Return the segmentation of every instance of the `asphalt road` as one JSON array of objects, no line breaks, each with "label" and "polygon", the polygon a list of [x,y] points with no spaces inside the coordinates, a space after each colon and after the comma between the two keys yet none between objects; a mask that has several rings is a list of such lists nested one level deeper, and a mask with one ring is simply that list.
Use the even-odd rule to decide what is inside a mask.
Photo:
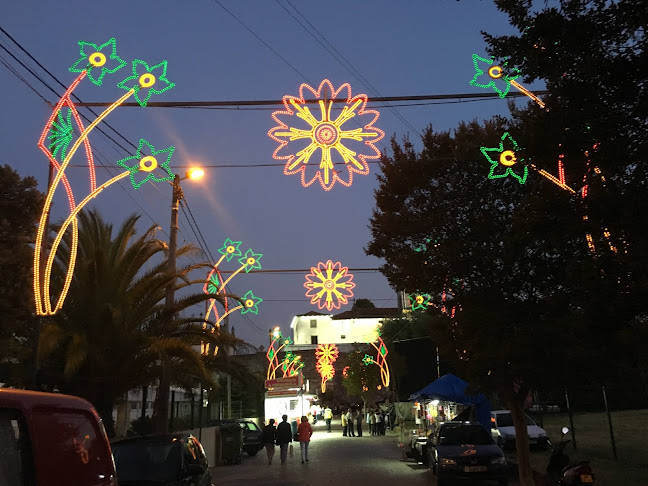
[{"label": "asphalt road", "polygon": [[[388,486],[400,485],[413,486],[419,485],[436,486],[436,479],[427,468],[403,457],[402,449],[398,447],[398,436],[396,429],[391,434],[388,430],[385,436],[371,436],[366,434],[361,437],[343,437],[340,428],[328,434],[322,421],[314,426],[314,432],[309,449],[309,462],[302,465],[299,450],[299,443],[294,443],[294,458],[289,458],[285,465],[280,465],[279,450],[277,446],[272,465],[268,465],[265,449],[254,456],[245,455],[241,464],[215,467],[213,471],[213,481],[215,485],[295,486],[299,485],[326,486],[349,486],[353,485]],[[515,486],[518,482],[511,481],[509,486]],[[497,484],[485,482],[480,484]]]}]

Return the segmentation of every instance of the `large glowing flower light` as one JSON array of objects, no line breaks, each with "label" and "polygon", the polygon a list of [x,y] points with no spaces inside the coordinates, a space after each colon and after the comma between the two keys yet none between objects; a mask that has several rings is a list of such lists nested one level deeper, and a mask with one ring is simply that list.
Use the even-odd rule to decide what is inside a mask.
[{"label": "large glowing flower light", "polygon": [[340,262],[333,263],[330,259],[325,263],[319,262],[317,267],[311,267],[311,273],[306,275],[306,281],[303,286],[308,290],[305,295],[311,299],[311,304],[317,303],[319,309],[326,307],[326,310],[339,309],[341,305],[348,303],[348,299],[353,296],[352,290],[355,286],[353,279],[353,275],[348,273],[348,267],[342,267]]},{"label": "large glowing flower light", "polygon": [[333,363],[338,359],[339,351],[335,344],[319,344],[315,352],[316,360],[317,358],[316,367],[316,371],[321,375],[321,389],[323,393],[326,391],[326,382],[332,379],[335,374]]},{"label": "large glowing flower light", "polygon": [[[330,191],[336,182],[348,187],[352,184],[354,173],[366,176],[369,172],[367,160],[380,158],[380,152],[374,144],[384,137],[384,132],[373,126],[379,116],[379,111],[366,109],[368,98],[364,93],[352,96],[350,84],[346,83],[335,90],[330,80],[324,79],[316,90],[307,84],[302,84],[299,89],[299,97],[287,95],[283,96],[284,110],[276,110],[272,115],[277,125],[268,132],[269,136],[280,144],[273,154],[274,159],[285,160],[284,174],[289,175],[301,173],[302,186],[307,187],[318,180],[324,190]],[[359,128],[343,129],[344,124],[357,117],[363,117]],[[308,106],[308,97],[314,98],[319,107],[320,115],[314,115]],[[332,108],[335,100],[344,102],[344,106],[337,116],[332,115]],[[319,159],[316,170],[310,172],[310,160],[319,151]],[[335,171],[335,165],[345,166],[347,175],[342,175],[343,171]],[[302,127],[288,126],[298,122]],[[366,149],[366,153],[357,153],[362,149]],[[283,116],[290,121],[282,121]]]},{"label": "large glowing flower light", "polygon": [[[85,77],[96,85],[101,87],[106,77],[122,69],[127,64],[117,54],[116,42],[113,38],[102,44],[79,41],[80,56],[69,70],[78,74],[55,106],[45,126],[38,143],[39,148],[45,153],[56,172],[47,192],[37,232],[34,248],[34,264],[33,281],[36,315],[53,315],[62,307],[72,281],[78,248],[78,226],[77,215],[89,202],[110,185],[126,177],[130,176],[136,188],[148,180],[155,181],[167,180],[174,177],[168,165],[173,147],[156,152],[148,142],[142,141],[136,155],[120,161],[127,170],[98,186],[89,135],[95,127],[120,105],[133,95],[141,102],[138,92],[145,87],[148,95],[163,93],[174,85],[166,79],[166,60],[139,76],[135,75],[118,84],[128,92],[109,106],[86,127],[83,123],[75,105],[71,100],[73,92]],[[83,145],[89,173],[90,190],[78,204],[65,170],[81,145]],[[48,218],[54,196],[59,184],[63,184],[68,200],[70,212],[62,224],[48,251],[43,244],[48,230]],[[54,289],[50,288],[54,261],[61,241],[69,228],[70,232],[69,256],[67,260],[67,268],[57,299]],[[158,164],[155,154],[166,153],[165,161]],[[160,178],[153,173],[163,169],[164,175]],[[125,166],[126,159],[133,160],[133,165]],[[131,81],[132,87],[122,86],[125,81]],[[142,61],[133,61],[133,65],[146,64]],[[75,139],[75,130],[80,134]]]}]

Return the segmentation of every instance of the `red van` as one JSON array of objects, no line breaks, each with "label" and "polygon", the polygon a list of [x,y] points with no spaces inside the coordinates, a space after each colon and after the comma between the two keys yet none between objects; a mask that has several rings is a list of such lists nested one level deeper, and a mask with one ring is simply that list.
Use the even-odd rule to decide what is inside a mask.
[{"label": "red van", "polygon": [[101,420],[92,405],[84,399],[67,395],[0,388],[0,486],[117,486],[114,462],[108,439]]}]

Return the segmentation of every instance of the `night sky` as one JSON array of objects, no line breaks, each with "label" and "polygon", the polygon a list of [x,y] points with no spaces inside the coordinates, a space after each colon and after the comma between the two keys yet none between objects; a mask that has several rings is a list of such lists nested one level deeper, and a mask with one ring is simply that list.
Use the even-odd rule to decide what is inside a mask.
[{"label": "night sky", "polygon": [[[130,60],[141,59],[152,65],[168,59],[167,78],[177,86],[150,101],[278,100],[285,94],[297,96],[301,82],[316,87],[327,77],[336,88],[348,81],[354,94],[365,93],[370,97],[484,92],[468,84],[474,73],[471,54],[486,55],[481,30],[496,34],[514,34],[506,17],[489,1],[465,0],[405,1],[248,1],[218,0],[114,2],[7,0],[0,5],[0,26],[66,86],[77,76],[67,70],[79,57],[78,40],[100,44],[115,36],[118,55],[129,63],[123,70],[108,76],[100,87],[85,80],[75,92],[83,101],[112,102],[125,93],[116,84],[130,74]],[[122,107],[110,114],[106,121],[134,145],[143,137],[158,148],[177,147],[170,164],[181,175],[191,163],[206,166],[206,177],[200,182],[183,181],[182,185],[189,207],[212,254],[216,256],[225,239],[242,240],[241,249],[263,254],[261,265],[270,270],[307,269],[329,259],[351,268],[375,269],[382,263],[362,251],[370,239],[368,222],[374,204],[377,164],[371,162],[369,176],[355,176],[349,189],[337,184],[327,193],[316,183],[304,189],[298,175],[284,176],[282,166],[258,167],[278,162],[271,157],[277,145],[266,133],[276,125],[270,116],[279,106],[258,108],[188,109]],[[9,164],[23,176],[36,176],[42,191],[47,189],[47,159],[36,145],[52,107],[59,99],[0,48],[0,59],[16,68],[41,97],[0,63],[2,164]],[[318,310],[304,295],[304,273],[254,273],[234,277],[229,290],[240,295],[251,289],[262,301],[258,315],[234,313],[230,320],[238,336],[257,346],[266,345],[268,328],[278,325],[287,331],[293,315]],[[504,99],[469,102],[457,102],[390,109],[368,104],[382,113],[374,125],[386,133],[376,148],[386,152],[392,134],[401,139],[406,133],[419,149],[418,135],[430,122],[436,130],[450,130],[462,120],[483,119],[508,112]],[[136,191],[127,180],[105,190],[92,205],[117,226],[132,212],[141,213],[140,229],[159,224],[159,238],[168,239],[172,187],[168,183],[146,184]],[[396,295],[379,271],[355,273],[355,297],[371,299],[377,307],[396,307]],[[112,169],[96,169],[100,183],[117,174],[116,161],[136,153],[124,140],[112,134],[130,153],[124,151],[95,131],[89,136],[99,164],[109,165]],[[61,96],[63,89],[1,33],[0,43],[35,70]],[[87,169],[71,167],[66,171],[79,200],[88,193]],[[179,244],[198,242],[184,212],[180,213]],[[53,222],[66,217],[67,204],[60,189],[53,208]],[[71,164],[84,164],[83,150],[78,151]],[[223,270],[236,270],[234,261],[220,265]],[[332,313],[350,309],[350,304]],[[194,262],[206,257],[195,255]]]}]

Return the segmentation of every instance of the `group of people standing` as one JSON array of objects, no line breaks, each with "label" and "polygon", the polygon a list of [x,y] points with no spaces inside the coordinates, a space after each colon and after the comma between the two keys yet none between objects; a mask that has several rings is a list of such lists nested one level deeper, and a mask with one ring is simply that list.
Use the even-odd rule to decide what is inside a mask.
[{"label": "group of people standing", "polygon": [[[367,424],[371,435],[385,435],[385,428],[389,426],[389,415],[384,413],[379,409],[373,409],[364,414],[358,411],[351,409],[341,411],[341,423],[343,430],[343,436],[347,437],[361,437],[363,434],[363,421]],[[333,415],[331,408],[327,407],[323,413],[327,428],[327,432],[331,433],[331,426]]]},{"label": "group of people standing", "polygon": [[269,465],[271,465],[275,451],[275,444],[280,446],[280,454],[281,464],[285,464],[287,460],[289,450],[292,446],[293,438],[299,442],[301,453],[301,463],[309,462],[308,448],[313,432],[312,428],[306,416],[301,416],[301,423],[297,426],[297,431],[294,435],[290,423],[287,422],[288,416],[284,414],[281,423],[275,427],[275,419],[270,419],[268,424],[264,427],[263,432],[262,439],[265,446]]},{"label": "group of people standing", "polygon": [[357,432],[357,436],[360,437],[362,436],[362,427],[363,417],[361,413],[348,409],[346,413],[343,411],[341,415],[341,418],[343,430],[343,436],[355,437]]}]

